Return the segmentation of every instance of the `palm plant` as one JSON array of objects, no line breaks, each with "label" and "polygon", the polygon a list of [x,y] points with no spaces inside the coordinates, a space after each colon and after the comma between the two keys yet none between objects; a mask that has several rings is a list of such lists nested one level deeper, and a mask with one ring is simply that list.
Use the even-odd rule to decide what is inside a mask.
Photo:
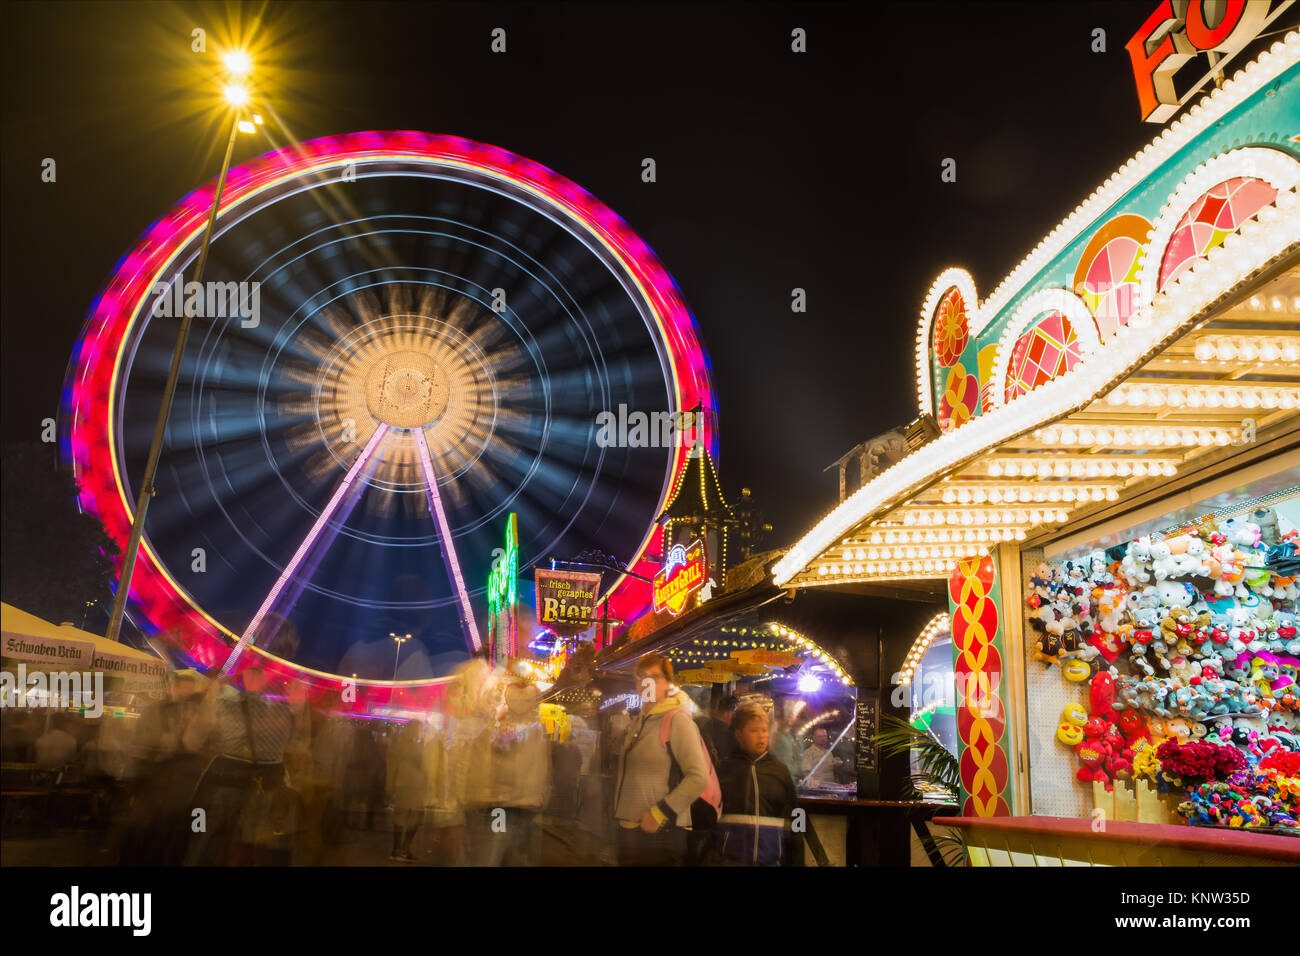
[{"label": "palm plant", "polygon": [[[960,775],[958,759],[932,734],[892,715],[883,715],[881,728],[873,738],[883,757],[916,755],[917,771],[909,775],[903,786],[902,799],[920,801],[939,796],[944,803],[960,804]],[[937,854],[948,867],[964,865],[967,858],[967,847],[961,836],[931,836],[920,837],[923,848],[931,855]]]}]

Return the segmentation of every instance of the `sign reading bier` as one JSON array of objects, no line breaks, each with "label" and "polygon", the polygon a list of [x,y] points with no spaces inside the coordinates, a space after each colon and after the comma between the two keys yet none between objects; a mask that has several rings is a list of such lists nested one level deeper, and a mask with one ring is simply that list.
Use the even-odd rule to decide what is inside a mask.
[{"label": "sign reading bier", "polygon": [[558,634],[567,635],[577,634],[591,626],[597,601],[601,578],[599,573],[567,571],[551,571],[538,568],[534,570],[535,591],[538,623]]},{"label": "sign reading bier", "polygon": [[703,541],[698,539],[688,545],[676,544],[670,549],[663,568],[655,577],[653,583],[653,608],[656,613],[666,610],[675,616],[682,612],[691,594],[704,585],[707,579],[707,562]]}]

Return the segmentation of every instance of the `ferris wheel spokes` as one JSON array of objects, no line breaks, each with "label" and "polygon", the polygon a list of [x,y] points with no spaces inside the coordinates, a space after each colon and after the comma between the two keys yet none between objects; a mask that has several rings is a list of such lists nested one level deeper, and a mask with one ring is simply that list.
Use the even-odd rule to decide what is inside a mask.
[{"label": "ferris wheel spokes", "polygon": [[[244,651],[253,640],[267,615],[281,597],[287,584],[294,580],[328,523],[346,500],[355,505],[356,495],[349,495],[362,471],[374,458],[389,428],[388,424],[380,423],[309,531],[269,592],[237,644],[231,651],[221,669],[223,674],[229,674]],[[295,599],[305,582],[305,578],[294,592]]]},{"label": "ferris wheel spokes", "polygon": [[449,525],[438,489],[437,477],[429,451],[423,428],[414,429],[419,452],[419,461],[425,484],[431,512],[437,524],[448,576],[457,592],[462,629],[471,653],[480,650],[481,643],[464,581],[455,551]]}]

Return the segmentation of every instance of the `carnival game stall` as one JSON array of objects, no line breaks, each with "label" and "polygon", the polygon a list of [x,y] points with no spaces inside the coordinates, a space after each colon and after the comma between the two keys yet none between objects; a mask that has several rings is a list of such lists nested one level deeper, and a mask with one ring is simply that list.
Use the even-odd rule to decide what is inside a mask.
[{"label": "carnival game stall", "polygon": [[[1300,842],[1281,835],[1294,829],[1297,793],[1295,613],[1294,506],[1300,435],[1300,33],[1291,32],[1174,122],[1077,207],[985,298],[964,269],[944,270],[926,295],[917,329],[918,420],[909,430],[910,454],[853,494],[813,527],[774,568],[773,583],[786,588],[930,578],[948,582],[963,817],[955,822],[974,841],[1019,839],[1034,862],[1068,862],[1063,848],[1079,818],[1113,821],[1110,837],[1073,862],[1151,862],[1150,846],[1167,846],[1160,862],[1176,862],[1179,840],[1125,827],[1227,827],[1300,854]],[[1029,837],[1009,822],[983,833],[981,820],[1030,814],[1037,819]],[[1254,858],[1230,840],[1213,851],[1228,858]]]}]

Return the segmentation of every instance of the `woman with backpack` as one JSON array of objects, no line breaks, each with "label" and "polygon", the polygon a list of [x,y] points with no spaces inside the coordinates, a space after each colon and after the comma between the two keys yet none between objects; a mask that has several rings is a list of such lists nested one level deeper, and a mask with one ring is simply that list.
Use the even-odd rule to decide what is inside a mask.
[{"label": "woman with backpack", "polygon": [[[628,730],[619,763],[614,803],[618,862],[620,866],[680,866],[686,855],[686,833],[695,823],[708,824],[709,809],[720,807],[720,788],[699,731],[691,715],[689,698],[672,684],[673,671],[670,660],[662,654],[646,654],[636,664],[636,675],[643,702],[640,715]],[[694,822],[692,808],[703,797],[707,807],[697,807]]]}]

